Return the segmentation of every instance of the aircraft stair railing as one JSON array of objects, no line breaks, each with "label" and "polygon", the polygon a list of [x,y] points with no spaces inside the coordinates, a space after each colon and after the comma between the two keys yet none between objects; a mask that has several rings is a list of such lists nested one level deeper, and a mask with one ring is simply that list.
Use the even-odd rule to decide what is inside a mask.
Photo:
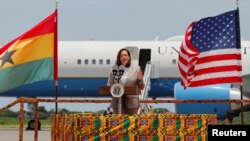
[{"label": "aircraft stair railing", "polygon": [[[148,62],[146,65],[146,67],[144,73],[143,80],[145,84],[145,86],[143,90],[141,90],[141,95],[139,97],[140,100],[147,100],[149,92],[151,88],[150,77],[151,79],[151,62]],[[142,111],[146,113],[150,112],[149,111],[149,107],[147,103],[142,103],[140,106],[140,111],[138,111],[138,114]]]}]

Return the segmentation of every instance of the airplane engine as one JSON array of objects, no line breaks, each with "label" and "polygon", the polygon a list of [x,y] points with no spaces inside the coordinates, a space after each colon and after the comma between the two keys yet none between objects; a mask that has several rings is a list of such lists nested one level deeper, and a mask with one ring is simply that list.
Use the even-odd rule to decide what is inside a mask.
[{"label": "airplane engine", "polygon": [[[232,84],[225,84],[211,85],[199,87],[188,88],[184,89],[184,88],[180,83],[180,82],[175,84],[174,91],[174,95],[175,99],[180,100],[210,100],[208,99],[215,100],[223,100],[236,99],[240,99],[240,93],[239,89],[232,88]],[[222,119],[226,118],[228,112],[232,110],[236,109],[240,107],[240,104],[232,103],[233,104],[227,103],[184,103],[182,104],[177,104],[175,105],[176,111],[176,113],[181,114],[217,114],[218,118],[218,119]]]}]

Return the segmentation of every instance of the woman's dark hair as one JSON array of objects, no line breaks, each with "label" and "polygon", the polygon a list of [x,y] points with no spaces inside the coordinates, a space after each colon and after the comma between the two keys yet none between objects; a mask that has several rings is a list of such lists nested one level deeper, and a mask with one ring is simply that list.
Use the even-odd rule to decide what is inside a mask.
[{"label": "woman's dark hair", "polygon": [[121,64],[120,57],[122,51],[126,51],[129,57],[129,59],[128,64],[124,67],[128,67],[126,68],[130,67],[131,63],[131,56],[129,50],[125,48],[121,48],[123,49],[120,49],[117,55],[116,64],[118,66],[122,65]]}]

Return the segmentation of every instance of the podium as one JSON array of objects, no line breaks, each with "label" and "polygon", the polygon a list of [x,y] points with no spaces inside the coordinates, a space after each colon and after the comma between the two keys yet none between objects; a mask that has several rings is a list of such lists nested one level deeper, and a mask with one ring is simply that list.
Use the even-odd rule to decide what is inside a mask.
[{"label": "podium", "polygon": [[[124,88],[125,91],[124,92],[125,95],[140,95],[141,91],[141,89],[137,86],[127,86],[125,87]],[[111,94],[110,91],[111,86],[100,86],[99,89],[99,94]]]},{"label": "podium", "polygon": [[[142,90],[137,87],[139,86],[127,86],[125,87],[124,88],[124,93],[121,95],[140,95],[141,91]],[[112,95],[110,91],[110,90],[112,86],[101,86],[99,89],[99,94],[108,94]],[[119,96],[118,99],[118,113],[121,114],[122,104],[121,97],[123,96]]]}]

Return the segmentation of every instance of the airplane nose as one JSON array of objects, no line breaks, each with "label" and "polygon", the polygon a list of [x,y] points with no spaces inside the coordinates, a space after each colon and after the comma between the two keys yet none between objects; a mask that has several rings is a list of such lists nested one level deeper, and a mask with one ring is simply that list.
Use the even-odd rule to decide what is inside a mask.
[{"label": "airplane nose", "polygon": [[[230,94],[229,92],[230,96],[230,100],[240,100],[241,98],[241,93],[239,88],[234,88],[234,87],[230,89]],[[239,108],[241,108],[241,104],[239,103],[231,103],[230,106],[231,110],[241,109]],[[248,98],[243,95],[243,99],[247,99]]]},{"label": "airplane nose", "polygon": [[[229,93],[230,95],[230,100],[240,100],[241,96],[240,97],[241,93],[240,90],[237,88],[231,88]],[[230,105],[230,109],[233,110],[239,109],[241,105],[239,104],[241,103],[231,103]]]}]

